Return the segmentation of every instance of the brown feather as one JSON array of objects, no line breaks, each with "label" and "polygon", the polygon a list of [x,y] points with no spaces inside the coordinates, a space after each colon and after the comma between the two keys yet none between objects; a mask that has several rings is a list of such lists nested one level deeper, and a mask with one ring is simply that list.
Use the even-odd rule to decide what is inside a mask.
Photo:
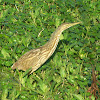
[{"label": "brown feather", "polygon": [[75,25],[81,23],[79,22],[75,23],[64,23],[57,28],[55,32],[53,32],[50,39],[45,45],[40,47],[36,49],[34,49],[26,53],[22,56],[20,57],[18,61],[17,61],[13,64],[12,69],[16,69],[17,68],[18,70],[22,70],[25,71],[30,68],[32,67],[31,73],[32,73],[36,70],[44,63],[45,63],[54,52],[56,48],[59,41],[60,36],[62,32],[70,27],[74,26]]}]

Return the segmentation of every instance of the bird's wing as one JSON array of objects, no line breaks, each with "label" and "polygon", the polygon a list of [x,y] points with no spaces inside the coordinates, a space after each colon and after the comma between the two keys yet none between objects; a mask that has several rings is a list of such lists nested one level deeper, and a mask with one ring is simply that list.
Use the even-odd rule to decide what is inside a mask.
[{"label": "bird's wing", "polygon": [[35,65],[37,64],[39,60],[38,56],[40,52],[40,49],[34,49],[26,53],[22,56],[20,57],[18,61],[13,64],[12,69],[14,69],[18,68],[18,70],[24,70],[25,71],[31,67],[37,66]]}]

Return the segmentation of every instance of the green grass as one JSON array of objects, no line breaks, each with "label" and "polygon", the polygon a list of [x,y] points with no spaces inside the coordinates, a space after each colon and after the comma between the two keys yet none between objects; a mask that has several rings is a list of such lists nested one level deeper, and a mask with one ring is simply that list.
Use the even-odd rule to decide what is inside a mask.
[{"label": "green grass", "polygon": [[[0,27],[1,25],[0,32],[0,52],[1,50],[0,57],[0,94],[1,100],[89,100],[90,93],[86,92],[92,83],[91,78],[92,66],[95,66],[97,76],[97,80],[100,80],[100,54],[100,12],[99,14],[100,6],[100,0],[14,0],[0,0]],[[19,72],[18,70],[14,71],[11,68],[12,64],[21,56],[25,53],[30,50],[41,46],[45,44],[49,40],[50,36],[61,23],[68,22],[78,22],[82,20],[82,24],[74,26],[70,28],[63,32],[63,37],[64,39],[60,41],[55,52],[49,60],[44,64],[36,71],[32,74],[30,76],[26,75],[26,72]],[[95,100],[95,98],[92,94],[91,100]],[[100,98],[97,92],[98,100],[100,99]],[[100,87],[98,83],[98,87]]]}]

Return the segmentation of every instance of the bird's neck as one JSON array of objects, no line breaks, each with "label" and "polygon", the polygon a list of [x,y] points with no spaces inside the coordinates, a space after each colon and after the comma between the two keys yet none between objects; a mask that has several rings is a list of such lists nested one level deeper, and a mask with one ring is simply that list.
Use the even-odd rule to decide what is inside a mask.
[{"label": "bird's neck", "polygon": [[56,39],[56,41],[57,39],[59,43],[59,40],[60,36],[63,31],[61,28],[62,27],[58,27],[51,35],[50,40],[48,41],[52,41]]},{"label": "bird's neck", "polygon": [[58,27],[55,32],[53,32],[50,39],[44,46],[44,47],[48,47],[46,48],[51,49],[52,52],[54,52],[58,44],[60,36],[62,32],[62,30]]}]

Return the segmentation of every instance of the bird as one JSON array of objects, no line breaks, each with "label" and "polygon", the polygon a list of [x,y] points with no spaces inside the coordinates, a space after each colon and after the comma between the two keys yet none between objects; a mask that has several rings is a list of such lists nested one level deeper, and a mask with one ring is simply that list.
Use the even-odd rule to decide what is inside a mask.
[{"label": "bird", "polygon": [[63,31],[73,26],[82,23],[80,22],[75,22],[73,23],[64,23],[62,24],[52,33],[50,38],[48,42],[47,40],[47,43],[42,46],[38,47],[40,48],[33,49],[27,52],[22,56],[13,64],[11,68],[14,70],[15,69],[21,70],[25,71],[31,68],[30,73],[30,74],[34,72],[35,71],[45,63],[50,57],[54,52],[57,46],[60,39],[60,36]]}]

